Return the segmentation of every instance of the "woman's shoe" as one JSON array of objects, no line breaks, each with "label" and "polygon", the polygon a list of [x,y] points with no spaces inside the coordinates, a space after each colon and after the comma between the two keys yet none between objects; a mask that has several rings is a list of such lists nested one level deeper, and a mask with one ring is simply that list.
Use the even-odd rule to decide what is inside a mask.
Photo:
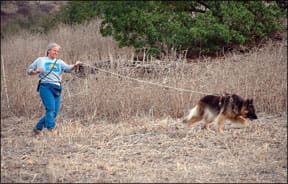
[{"label": "woman's shoe", "polygon": [[56,133],[56,129],[55,128],[51,128],[50,130],[49,128],[49,132],[54,133]]},{"label": "woman's shoe", "polygon": [[38,129],[34,127],[33,130],[34,134],[37,135],[41,133],[41,130]]}]

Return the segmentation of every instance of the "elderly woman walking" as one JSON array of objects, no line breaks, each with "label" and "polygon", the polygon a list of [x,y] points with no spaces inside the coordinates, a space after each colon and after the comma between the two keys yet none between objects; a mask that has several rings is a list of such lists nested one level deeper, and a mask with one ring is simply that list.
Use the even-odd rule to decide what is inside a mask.
[{"label": "elderly woman walking", "polygon": [[33,130],[35,134],[39,134],[43,128],[47,128],[51,133],[55,132],[56,125],[55,123],[55,119],[60,109],[61,95],[62,86],[61,85],[62,80],[61,76],[63,72],[69,73],[76,69],[82,63],[78,60],[75,64],[71,65],[66,64],[63,60],[57,58],[61,47],[56,43],[50,43],[47,48],[46,56],[37,58],[28,68],[27,71],[28,75],[34,75],[39,74],[39,83],[37,89],[41,98],[46,111],[45,115],[40,119],[36,125]]}]

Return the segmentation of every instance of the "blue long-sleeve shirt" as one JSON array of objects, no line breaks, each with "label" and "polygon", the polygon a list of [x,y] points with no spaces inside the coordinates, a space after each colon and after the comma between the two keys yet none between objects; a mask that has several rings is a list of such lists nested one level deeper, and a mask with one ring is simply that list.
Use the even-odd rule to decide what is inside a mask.
[{"label": "blue long-sleeve shirt", "polygon": [[[62,78],[61,76],[63,72],[70,73],[72,72],[72,69],[73,65],[69,65],[64,62],[63,60],[59,59],[58,58],[56,64],[55,61],[57,59],[52,59],[48,57],[38,57],[27,69],[27,74],[30,74],[31,71],[41,67],[42,69],[38,77],[41,79],[41,83],[50,83],[60,85],[62,80]],[[54,64],[55,62],[55,66]]]}]

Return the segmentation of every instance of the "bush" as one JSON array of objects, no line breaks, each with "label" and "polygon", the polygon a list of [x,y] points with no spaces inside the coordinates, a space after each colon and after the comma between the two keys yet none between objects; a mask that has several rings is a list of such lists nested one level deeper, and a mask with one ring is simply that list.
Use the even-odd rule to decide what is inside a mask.
[{"label": "bush", "polygon": [[97,17],[102,20],[101,24],[100,31],[103,36],[112,36],[118,43],[119,47],[133,46],[137,50],[147,52],[147,55],[158,56],[162,54],[169,55],[171,51],[176,51],[187,50],[191,54],[207,54],[261,40],[266,39],[271,35],[281,29],[280,18],[287,14],[287,4],[283,1],[247,1],[243,2],[233,1],[116,1],[112,3],[111,1],[71,1],[61,8],[59,12],[47,17],[28,17],[28,19],[21,19],[17,20],[8,29],[17,31],[23,27],[33,32],[47,33],[55,25],[60,22],[68,24],[79,24]]},{"label": "bush", "polygon": [[102,21],[100,30],[103,36],[111,36],[118,42],[120,47],[131,46],[141,50],[148,50],[148,54],[158,56],[162,53],[168,54],[172,50],[188,50],[193,53],[206,53],[218,51],[234,45],[242,45],[246,43],[268,38],[273,33],[280,30],[280,25],[279,20],[283,15],[284,6],[274,1],[267,2],[261,1],[250,1],[246,2],[228,1],[210,1],[206,2],[202,1],[138,1],[126,1],[114,2],[99,1],[95,2],[72,2],[67,6],[63,12],[64,22],[71,24],[78,23],[91,19],[95,16],[101,17]]}]

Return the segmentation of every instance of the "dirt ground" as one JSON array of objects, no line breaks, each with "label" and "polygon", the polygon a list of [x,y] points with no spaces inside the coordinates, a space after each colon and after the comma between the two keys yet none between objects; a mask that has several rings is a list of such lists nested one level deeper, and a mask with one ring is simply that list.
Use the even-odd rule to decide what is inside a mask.
[{"label": "dirt ground", "polygon": [[[66,120],[59,118],[57,122],[58,130],[56,134],[51,134],[46,130],[37,136],[33,136],[32,129],[37,119],[32,120],[22,117],[12,117],[1,120],[1,182],[105,182],[208,182],[265,183],[287,183],[287,114],[269,115],[262,113],[258,114],[260,119],[249,123],[249,127],[243,128],[239,125],[226,122],[223,136],[202,129],[203,121],[188,128],[184,127],[179,119],[166,118],[162,119],[144,118],[137,118],[124,122],[114,123],[104,122],[86,123],[79,120]],[[211,125],[212,130],[215,131],[215,125]]]}]

